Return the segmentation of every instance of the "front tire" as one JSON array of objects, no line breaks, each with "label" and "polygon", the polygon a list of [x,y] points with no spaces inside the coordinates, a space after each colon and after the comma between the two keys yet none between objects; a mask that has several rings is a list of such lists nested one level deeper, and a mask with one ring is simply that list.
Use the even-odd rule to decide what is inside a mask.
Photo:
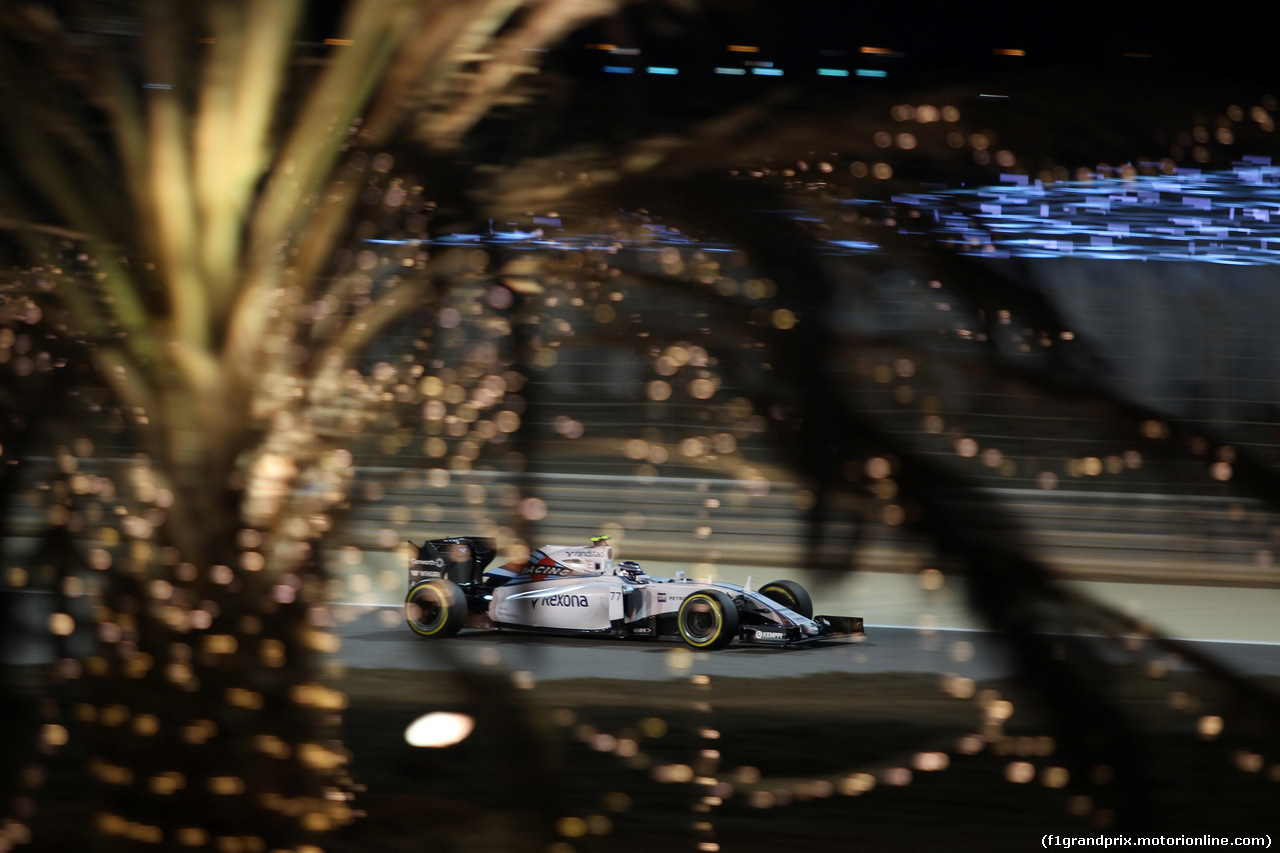
[{"label": "front tire", "polygon": [[728,595],[718,590],[701,590],[690,595],[683,601],[678,612],[677,624],[679,633],[686,644],[696,649],[707,650],[719,649],[729,645],[738,633],[739,615],[736,606]]},{"label": "front tire", "polygon": [[799,583],[789,580],[778,580],[766,584],[758,589],[761,594],[800,615],[808,619],[812,619],[814,612],[812,601],[810,595]]},{"label": "front tire", "polygon": [[454,636],[463,626],[467,613],[467,603],[460,586],[446,579],[431,579],[415,586],[408,593],[405,603],[405,616],[408,626],[419,636],[431,639]]}]

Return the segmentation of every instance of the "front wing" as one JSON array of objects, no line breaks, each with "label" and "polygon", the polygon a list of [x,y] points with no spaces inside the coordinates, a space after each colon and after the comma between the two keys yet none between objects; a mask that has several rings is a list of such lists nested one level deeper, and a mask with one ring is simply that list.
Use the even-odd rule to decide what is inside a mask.
[{"label": "front wing", "polygon": [[786,627],[779,625],[742,625],[739,630],[739,641],[748,644],[783,645],[801,645],[832,641],[857,643],[865,640],[864,619],[860,617],[817,615],[813,620],[822,628],[817,635],[806,634],[799,626]]}]

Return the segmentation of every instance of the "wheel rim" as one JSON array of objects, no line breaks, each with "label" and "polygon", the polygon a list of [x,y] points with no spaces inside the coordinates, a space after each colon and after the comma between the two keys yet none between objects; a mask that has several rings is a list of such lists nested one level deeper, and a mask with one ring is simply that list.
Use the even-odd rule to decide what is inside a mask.
[{"label": "wheel rim", "polygon": [[412,600],[407,605],[407,618],[420,630],[425,633],[430,633],[438,630],[444,620],[446,609],[437,590],[428,587],[413,596]]},{"label": "wheel rim", "polygon": [[701,597],[690,601],[686,607],[682,621],[682,626],[685,636],[692,641],[700,643],[714,639],[719,632],[722,619],[719,610],[711,601]]}]

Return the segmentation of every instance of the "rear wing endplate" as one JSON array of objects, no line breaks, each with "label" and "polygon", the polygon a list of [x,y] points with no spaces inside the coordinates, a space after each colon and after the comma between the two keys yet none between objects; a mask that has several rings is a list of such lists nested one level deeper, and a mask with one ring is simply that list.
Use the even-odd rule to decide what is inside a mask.
[{"label": "rear wing endplate", "polygon": [[431,578],[444,578],[459,583],[471,583],[479,581],[484,570],[495,558],[497,551],[494,539],[480,537],[454,537],[425,541],[418,549],[416,557],[411,558],[409,568],[409,586]]}]

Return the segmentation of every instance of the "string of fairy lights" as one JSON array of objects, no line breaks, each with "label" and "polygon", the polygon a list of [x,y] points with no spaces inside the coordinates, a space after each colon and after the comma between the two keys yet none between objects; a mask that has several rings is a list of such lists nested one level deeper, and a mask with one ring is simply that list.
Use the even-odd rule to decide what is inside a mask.
[{"label": "string of fairy lights", "polygon": [[[699,655],[679,647],[664,652],[672,681],[683,700],[668,714],[659,711],[607,729],[590,722],[592,707],[546,707],[547,713],[566,738],[598,754],[613,757],[622,768],[655,782],[688,791],[692,836],[700,852],[715,853],[722,849],[716,830],[717,816],[727,804],[761,813],[829,800],[875,799],[877,792],[904,788],[984,754],[993,757],[1005,784],[1038,787],[1061,794],[1063,814],[1099,831],[1113,825],[1117,814],[1080,791],[1069,769],[1053,759],[1059,748],[1053,737],[1042,734],[1008,734],[1005,728],[1016,712],[1015,704],[994,687],[980,687],[967,677],[944,673],[939,682],[941,691],[967,708],[969,731],[962,724],[949,747],[925,749],[884,760],[805,777],[767,775],[757,766],[733,763],[727,756],[741,753],[742,741],[728,745],[715,721],[712,677],[696,673]],[[613,833],[619,816],[636,806],[634,796],[614,787],[598,795],[595,808],[558,818],[554,828],[561,839],[548,850],[567,853]],[[1223,733],[1223,717],[1205,711],[1205,702],[1178,688],[1167,692],[1167,706],[1190,720],[1183,729],[1208,743]],[[1280,783],[1280,764],[1268,763],[1259,752],[1236,748],[1224,756],[1224,766]],[[1148,657],[1143,669],[1145,676],[1158,681],[1179,666],[1175,658]],[[1099,764],[1087,770],[1089,783],[1106,788],[1114,768]],[[521,690],[536,691],[540,685],[532,672],[511,672],[512,683]],[[961,640],[952,655],[964,661],[973,651]],[[1133,653],[1144,646],[1137,636],[1119,641]],[[502,659],[495,655],[484,662],[497,667]],[[686,750],[688,760],[671,759]]]},{"label": "string of fairy lights", "polygon": [[[526,419],[522,380],[504,343],[512,329],[510,293],[525,287],[523,273],[502,286],[482,245],[562,253],[581,268],[587,258],[601,265],[581,288],[569,274],[532,284],[540,290],[521,320],[534,329],[531,368],[550,369],[576,333],[626,320],[628,276],[616,263],[620,246],[646,256],[653,269],[757,304],[752,323],[771,332],[803,334],[805,319],[779,304],[772,283],[756,278],[730,282],[720,259],[738,247],[693,239],[673,227],[652,221],[599,238],[557,233],[559,217],[546,216],[537,229],[454,236],[451,245],[477,244],[464,287],[434,308],[413,358],[378,362],[368,375],[346,375],[356,423],[386,457],[415,445],[431,462],[414,487],[464,482],[464,501],[491,522],[509,556],[529,545],[492,519],[506,512],[534,522],[547,516],[546,502],[511,489],[487,490],[466,480],[476,470],[529,462],[512,445]],[[932,219],[935,232],[961,252],[994,256],[1270,265],[1280,260],[1280,171],[1263,157],[1245,157],[1231,171],[1207,172],[1156,161],[1055,182],[1012,171],[1003,185],[844,204],[886,225],[899,205]],[[709,676],[694,673],[696,656],[680,648],[669,652],[671,667],[689,690],[690,736],[686,762],[659,761],[645,746],[670,734],[668,721],[649,715],[622,729],[604,733],[567,708],[555,715],[568,736],[663,784],[693,786],[688,828],[702,852],[717,853],[716,814],[732,799],[761,810],[838,797],[864,797],[954,768],[960,758],[986,752],[1004,758],[1004,780],[1063,791],[1065,813],[1105,829],[1116,816],[1076,790],[1051,737],[1004,733],[1015,708],[1011,698],[956,674],[942,675],[938,687],[948,696],[973,704],[976,724],[946,749],[922,750],[890,763],[801,778],[767,778],[752,766],[727,764]],[[169,559],[172,579],[152,581],[134,603],[194,640],[162,662],[136,652],[137,614],[102,605],[98,576],[152,559],[151,543],[173,498],[135,463],[119,478],[82,467],[76,459],[94,455],[94,443],[86,436],[58,453],[60,480],[34,499],[47,505],[49,522],[86,538],[90,582],[70,575],[57,583],[65,602],[48,618],[48,634],[66,639],[87,628],[112,652],[58,660],[58,677],[71,681],[116,667],[125,678],[163,677],[176,684],[194,683],[193,660],[249,655],[267,669],[284,660],[288,650],[280,638],[260,637],[243,621],[231,627],[191,592],[193,566]],[[639,476],[655,479],[674,460],[729,460],[748,493],[774,473],[748,455],[767,418],[741,396],[730,397],[722,365],[701,338],[653,346],[644,360],[643,405],[680,401],[698,431],[676,418],[642,437],[591,445],[593,425],[567,415],[552,423],[563,442],[626,461]],[[938,381],[918,365],[889,358],[868,366],[866,377],[957,465],[997,471],[1016,461],[998,442],[947,423],[925,383]],[[78,723],[143,741],[161,734],[194,747],[216,742],[220,728],[211,715],[189,719],[177,732],[166,732],[157,710],[114,702],[76,702],[68,712],[46,705],[38,745],[45,755],[66,747]],[[228,798],[247,796],[247,780],[226,774],[196,780],[179,768],[142,775],[129,766],[96,757],[87,769],[105,785],[170,796],[197,782]],[[41,369],[40,344],[29,331],[41,321],[29,296],[6,297],[0,364],[20,378]],[[867,521],[894,528],[911,520],[895,482],[894,460],[876,457],[847,461],[874,499],[862,507]],[[319,834],[354,819],[347,791],[335,788],[316,798],[261,792],[271,810]],[[145,844],[232,845],[201,825],[164,830],[104,810],[95,818],[99,832]],[[631,808],[626,791],[603,792],[597,811],[562,817],[554,827],[568,850],[576,839],[609,835],[612,814]],[[251,743],[259,754],[328,769],[344,766],[349,757],[333,743],[292,744],[263,731]],[[1231,721],[1209,701],[1178,688],[1168,693],[1169,707],[1188,717],[1187,730],[1203,740],[1218,740]],[[1113,454],[1074,458],[1081,476],[1128,475],[1144,465],[1133,447],[1118,446]],[[1280,762],[1259,748],[1235,748],[1223,761],[1240,772],[1280,783]],[[254,571],[268,545],[246,530],[240,566],[211,566],[206,582],[223,585]],[[1234,477],[1232,454],[1191,439],[1191,454],[1202,459],[1204,482],[1220,486]],[[290,691],[294,703],[338,713],[347,701],[340,691],[318,684],[299,684]],[[286,578],[267,592],[283,607],[300,601],[319,609],[323,593]],[[265,694],[246,683],[226,687],[223,712],[262,710]],[[893,171],[856,159],[841,170],[858,180],[888,181]],[[20,567],[6,567],[6,585],[22,589],[48,580]],[[0,830],[0,850],[30,840],[20,820]],[[1165,424],[1143,421],[1130,441],[1167,439]],[[856,254],[877,249],[872,241],[832,239],[829,249]],[[318,651],[333,651],[318,615],[306,639]],[[811,170],[806,164],[751,175],[791,180]],[[374,403],[390,401],[404,412],[388,421],[369,414]],[[38,762],[23,774],[29,801],[43,782]],[[431,518],[409,512],[387,525],[394,533]],[[942,570],[927,566],[919,576],[928,589],[946,583]],[[899,133],[874,145],[911,150],[919,143]],[[1142,669],[1148,679],[1164,678],[1171,665],[1156,658]],[[991,148],[988,140],[961,135],[959,143],[977,155]],[[1039,487],[1050,490],[1065,472],[1035,471]],[[349,475],[357,457],[344,449],[333,464]],[[238,838],[238,849],[259,850],[262,838]],[[537,689],[533,675],[517,673],[516,686]],[[1135,651],[1133,636],[1112,639],[1118,649]],[[811,169],[819,176],[836,174],[825,159]],[[943,108],[928,123],[959,122]],[[696,528],[705,540],[717,535],[709,522]],[[823,191],[822,181],[798,181],[795,186]],[[1201,145],[1234,143],[1218,133]],[[336,523],[329,517],[312,520],[321,529]],[[997,150],[998,165],[1017,165]],[[702,410],[717,424],[697,423]],[[398,548],[394,536],[378,545]]]}]

